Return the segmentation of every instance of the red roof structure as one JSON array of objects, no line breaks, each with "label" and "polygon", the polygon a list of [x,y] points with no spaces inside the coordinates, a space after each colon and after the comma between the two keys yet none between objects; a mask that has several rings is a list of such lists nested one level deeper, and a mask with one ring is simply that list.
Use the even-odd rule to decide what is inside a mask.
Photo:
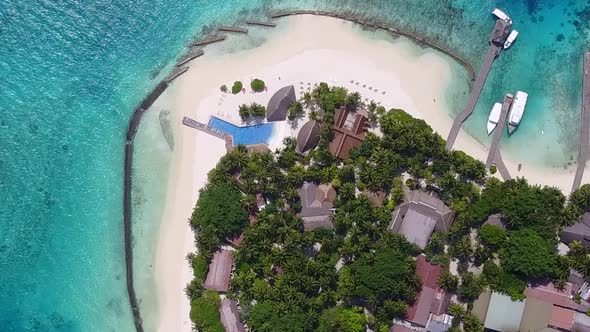
[{"label": "red roof structure", "polygon": [[407,320],[414,324],[425,327],[428,322],[430,314],[441,315],[447,311],[450,301],[450,295],[445,293],[442,289],[439,288],[437,283],[438,279],[443,272],[442,266],[434,265],[426,261],[425,255],[419,255],[416,261],[416,273],[422,281],[422,288],[420,292],[417,296],[413,304],[408,309],[406,313]]},{"label": "red roof structure", "polygon": [[557,289],[553,283],[549,282],[549,283],[535,287],[526,287],[525,292],[526,297],[534,298],[544,302],[552,304],[558,306],[571,309],[575,309],[579,306],[569,297],[572,293],[572,289],[573,285],[569,282],[565,284],[563,290]]},{"label": "red roof structure", "polygon": [[357,112],[352,112],[343,107],[342,108],[336,109],[334,125],[332,128],[333,134],[333,138],[329,145],[329,150],[333,155],[342,160],[346,160],[350,158],[350,152],[352,148],[359,148],[364,140],[367,129],[367,117]]},{"label": "red roof structure", "polygon": [[233,262],[232,255],[230,251],[226,250],[220,250],[215,253],[211,262],[209,266],[209,269],[204,286],[206,289],[215,290],[219,292],[226,292],[229,287],[229,283],[231,275],[231,269]]},{"label": "red roof structure", "polygon": [[224,327],[226,332],[245,332],[244,324],[241,323],[237,306],[236,302],[228,299],[221,300],[219,311],[220,315],[220,319]]},{"label": "red roof structure", "polygon": [[568,309],[560,307],[554,305],[551,314],[551,318],[548,323],[548,325],[555,328],[564,330],[571,331],[574,323],[574,318],[575,314],[573,310]]}]

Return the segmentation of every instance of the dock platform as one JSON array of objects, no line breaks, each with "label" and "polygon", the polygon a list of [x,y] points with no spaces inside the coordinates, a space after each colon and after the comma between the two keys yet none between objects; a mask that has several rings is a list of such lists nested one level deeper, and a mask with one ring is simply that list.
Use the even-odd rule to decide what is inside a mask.
[{"label": "dock platform", "polygon": [[276,23],[272,22],[260,21],[247,20],[249,21],[244,22],[248,25],[258,26],[269,27],[276,27]]},{"label": "dock platform", "polygon": [[447,149],[451,150],[463,123],[473,112],[491,68],[492,64],[502,51],[504,42],[507,37],[512,25],[502,20],[497,20],[491,35],[490,38],[490,45],[484,61],[482,65],[472,88],[468,102],[463,111],[457,115],[447,138],[446,145]]},{"label": "dock platform", "polygon": [[497,169],[500,173],[502,177],[505,181],[511,179],[511,177],[503,161],[499,147],[501,138],[505,127],[509,110],[513,100],[513,97],[510,95],[506,95],[503,102],[500,116],[497,127],[495,130],[493,139],[488,155],[486,162],[486,168],[489,169],[492,164],[495,164]]},{"label": "dock platform", "polygon": [[572,187],[572,191],[579,189],[589,155],[590,133],[590,52],[586,52],[584,55],[583,74],[583,88],[581,118],[581,128],[580,147],[577,165],[577,168]]},{"label": "dock platform", "polygon": [[220,31],[225,32],[243,33],[247,34],[248,32],[248,30],[247,29],[234,26],[221,26],[217,29]]},{"label": "dock platform", "polygon": [[221,36],[216,36],[202,39],[197,41],[194,44],[193,42],[193,46],[202,46],[217,42],[223,41],[228,37],[225,35],[219,35]]}]

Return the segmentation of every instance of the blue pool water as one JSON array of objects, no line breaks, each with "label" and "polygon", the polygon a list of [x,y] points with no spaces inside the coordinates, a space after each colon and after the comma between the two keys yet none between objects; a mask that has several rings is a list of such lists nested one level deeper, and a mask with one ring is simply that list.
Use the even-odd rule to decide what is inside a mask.
[{"label": "blue pool water", "polygon": [[[271,11],[285,9],[318,9],[359,14],[393,23],[436,39],[463,54],[478,68],[483,60],[492,26],[491,9],[498,6],[510,14],[520,35],[513,47],[502,55],[494,65],[475,112],[467,124],[467,130],[483,142],[487,143],[484,126],[491,105],[509,91],[521,90],[529,92],[529,104],[519,131],[502,142],[506,157],[513,156],[535,163],[561,165],[575,154],[579,128],[582,51],[590,44],[590,4],[585,0],[489,0],[483,1],[461,0],[229,0],[225,1],[203,0],[85,0],[53,1],[8,0],[0,5],[0,155],[0,331],[77,331],[90,332],[133,331],[133,326],[125,285],[122,212],[124,137],[128,119],[140,100],[170,69],[189,41],[218,24],[231,24],[245,18],[266,19]],[[134,242],[137,251],[148,250],[157,228],[158,204],[148,204],[160,197],[166,186],[147,181],[134,198],[136,210],[149,205],[154,214],[135,213],[142,227]],[[168,165],[141,161],[146,155],[137,155],[135,173],[145,172],[138,179],[164,179]],[[150,154],[165,138],[156,131],[144,135],[138,132],[139,150]],[[459,113],[467,98],[464,91],[451,91],[454,112]],[[150,274],[150,255],[137,252],[146,262],[138,262],[136,274]],[[137,290],[147,294],[154,289]]]},{"label": "blue pool water", "polygon": [[268,123],[246,126],[237,126],[213,116],[209,122],[209,126],[231,135],[233,136],[235,146],[236,145],[245,145],[261,143],[268,143],[273,131],[273,123]]}]

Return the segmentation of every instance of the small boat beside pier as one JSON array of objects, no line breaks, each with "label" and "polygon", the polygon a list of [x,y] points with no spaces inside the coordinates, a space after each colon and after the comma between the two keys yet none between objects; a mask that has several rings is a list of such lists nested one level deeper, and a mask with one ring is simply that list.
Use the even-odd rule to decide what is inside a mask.
[{"label": "small boat beside pier", "polygon": [[501,103],[495,103],[492,108],[488,118],[487,127],[487,131],[489,136],[494,130],[498,124],[500,117],[501,113],[502,105]]},{"label": "small boat beside pier", "polygon": [[521,121],[525,111],[526,103],[528,98],[528,94],[521,91],[517,91],[513,100],[508,117],[508,133],[512,134],[515,129],[517,128]]},{"label": "small boat beside pier", "polygon": [[518,35],[518,31],[516,30],[512,30],[507,39],[505,43],[504,44],[504,49],[508,49],[513,43],[514,42]]},{"label": "small boat beside pier", "polygon": [[511,24],[512,22],[511,18],[501,10],[497,8],[495,8],[491,13],[499,19]]}]

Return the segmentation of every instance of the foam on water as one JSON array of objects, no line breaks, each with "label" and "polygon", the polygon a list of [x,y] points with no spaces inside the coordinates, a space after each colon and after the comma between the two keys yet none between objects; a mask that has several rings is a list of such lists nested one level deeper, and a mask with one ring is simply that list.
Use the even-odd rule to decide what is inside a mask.
[{"label": "foam on water", "polygon": [[[0,331],[132,331],[133,327],[126,291],[123,246],[122,201],[124,133],[133,108],[167,71],[192,37],[220,23],[229,24],[246,17],[265,18],[270,11],[281,9],[321,9],[355,13],[388,21],[437,39],[462,53],[478,67],[483,59],[493,21],[489,13],[493,7],[502,8],[514,18],[514,26],[521,34],[515,45],[496,62],[475,112],[467,124],[468,131],[483,142],[487,142],[484,126],[491,105],[508,91],[523,90],[530,94],[527,112],[518,131],[502,142],[507,157],[514,156],[530,162],[558,165],[568,161],[576,149],[579,125],[581,74],[581,55],[588,42],[589,4],[585,1],[508,1],[431,0],[418,2],[411,0],[341,0],[161,1],[138,0],[133,2],[93,1],[41,1],[11,0],[0,5],[0,179]],[[148,116],[139,133],[136,167],[137,179],[135,214],[137,273],[146,275],[137,279],[140,300],[147,298],[154,248],[149,244],[156,236],[161,206],[147,204],[159,200],[162,195],[168,165],[165,161],[151,162],[148,148],[152,142],[165,155],[164,135],[156,135],[156,119]],[[466,97],[450,91],[453,111],[460,112]]]}]

